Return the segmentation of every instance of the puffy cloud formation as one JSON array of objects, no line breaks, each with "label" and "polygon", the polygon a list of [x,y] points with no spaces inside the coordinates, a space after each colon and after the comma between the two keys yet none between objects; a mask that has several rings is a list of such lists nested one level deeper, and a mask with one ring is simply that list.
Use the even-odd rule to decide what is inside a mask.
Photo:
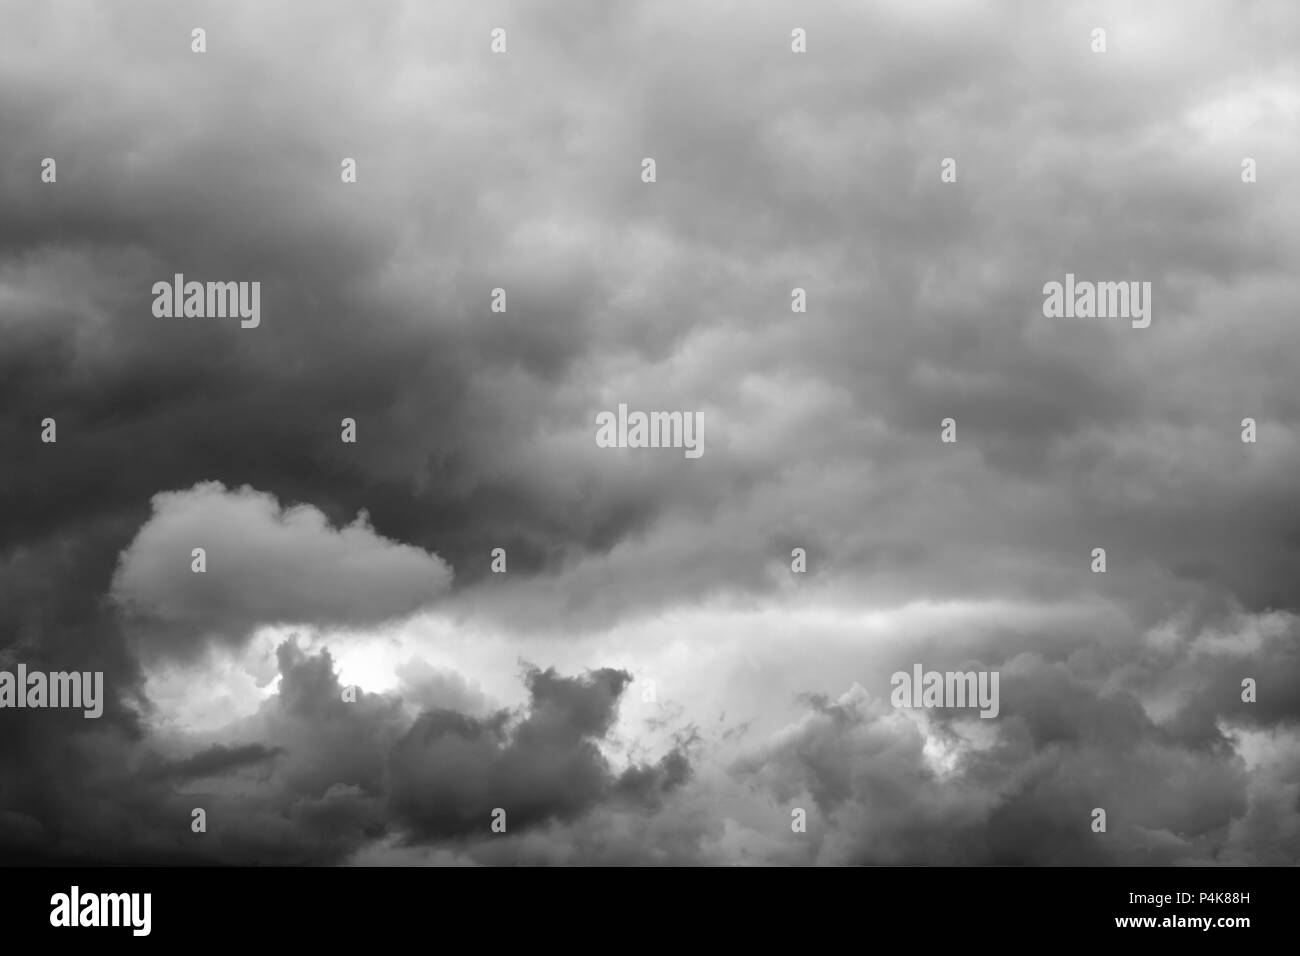
[{"label": "puffy cloud formation", "polygon": [[[341,627],[373,626],[424,608],[451,586],[452,570],[434,554],[378,536],[363,513],[352,523],[336,531],[318,509],[306,504],[281,509],[273,497],[248,487],[230,491],[211,481],[182,492],[161,493],[153,497],[154,513],[122,555],[112,583],[112,595],[147,639],[149,653],[178,657],[193,656],[207,638],[232,643],[243,641],[258,625],[295,624]],[[204,572],[196,573],[193,549],[203,548]]]},{"label": "puffy cloud formation", "polygon": [[[116,858],[275,863],[341,862],[354,852],[385,839],[412,846],[443,842],[464,848],[489,835],[493,809],[505,807],[508,832],[527,832],[606,807],[638,810],[653,807],[690,777],[686,752],[675,748],[654,764],[632,762],[618,772],[601,751],[630,675],[609,669],[571,678],[530,667],[524,674],[530,701],[520,710],[501,709],[481,719],[448,709],[427,709],[411,720],[398,696],[359,692],[346,700],[328,650],[311,655],[287,640],[277,650],[280,678],[277,689],[255,713],[224,726],[213,741],[185,755],[169,756],[149,750],[134,755],[132,764],[113,768],[88,792],[64,795],[65,808],[78,816],[67,823],[68,855],[102,862]],[[132,849],[126,854],[104,815],[118,788],[127,789],[126,808],[114,808],[132,821]],[[209,828],[200,842],[190,839],[187,825],[192,807],[204,808]],[[30,818],[15,816],[5,822],[12,840],[34,829]],[[168,747],[188,745],[173,739]]]}]

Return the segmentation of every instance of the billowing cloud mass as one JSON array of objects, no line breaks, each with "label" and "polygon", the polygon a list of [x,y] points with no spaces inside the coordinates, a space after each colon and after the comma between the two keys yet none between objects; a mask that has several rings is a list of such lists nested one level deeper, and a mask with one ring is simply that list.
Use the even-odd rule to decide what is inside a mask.
[{"label": "billowing cloud mass", "polygon": [[[1044,3],[657,2],[138,3],[0,1],[0,667],[104,672],[105,712],[0,708],[0,859],[17,862],[432,864],[1294,864],[1300,861],[1300,324],[1300,184],[1300,13],[1288,0]],[[702,413],[705,453],[597,446],[596,415],[619,407]],[[894,707],[891,675],[914,668],[999,673],[1000,712]],[[1044,316],[1044,285],[1065,279],[1151,282],[1152,322]],[[153,315],[154,283],[260,282],[260,321]]]},{"label": "billowing cloud mass", "polygon": [[344,528],[332,529],[322,513],[308,504],[282,509],[272,497],[247,487],[231,492],[218,483],[203,483],[186,492],[161,493],[153,497],[153,514],[121,556],[112,584],[112,594],[139,634],[150,636],[150,651],[160,656],[187,657],[207,638],[233,643],[247,638],[256,626],[281,623],[344,627],[375,626],[397,616],[408,616],[450,588],[451,570],[438,558],[418,548],[385,539],[373,532],[364,513]]}]

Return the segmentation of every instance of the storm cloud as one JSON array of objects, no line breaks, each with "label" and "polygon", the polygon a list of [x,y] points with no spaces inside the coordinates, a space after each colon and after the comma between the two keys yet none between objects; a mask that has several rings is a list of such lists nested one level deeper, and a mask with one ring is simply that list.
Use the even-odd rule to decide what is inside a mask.
[{"label": "storm cloud", "polygon": [[[1300,391],[1296,387],[1300,125],[1300,17],[1285,0],[1130,3],[603,3],[191,3],[0,3],[0,668],[104,670],[107,702],[98,722],[60,711],[0,710],[0,856],[19,861],[294,863],[1293,864],[1300,859],[1300,493]],[[889,676],[916,664],[1000,671],[1002,704],[997,720],[891,707]],[[701,412],[707,453],[596,446],[596,416],[619,406]],[[1043,316],[1043,286],[1065,277],[1152,283],[1152,323]],[[196,281],[259,281],[262,322],[152,315],[152,286],[179,273]]]}]

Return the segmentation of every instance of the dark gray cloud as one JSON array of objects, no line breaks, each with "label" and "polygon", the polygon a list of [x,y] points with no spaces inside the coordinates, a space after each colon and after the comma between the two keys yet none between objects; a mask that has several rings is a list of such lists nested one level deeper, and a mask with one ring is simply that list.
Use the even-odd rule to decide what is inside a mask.
[{"label": "dark gray cloud", "polygon": [[[926,754],[929,734],[884,704],[850,693],[835,701],[816,699],[798,731],[745,757],[733,768],[738,777],[759,783],[782,805],[807,807],[810,818],[809,862],[862,864],[1059,865],[1208,863],[1237,848],[1229,827],[1253,808],[1251,786],[1244,763],[1229,750],[1210,750],[1178,743],[1151,723],[1131,696],[1100,696],[1062,674],[1038,667],[1003,685],[1004,700],[1014,700],[1017,708],[1005,718],[1000,741],[990,749],[965,751],[952,767],[937,766]],[[1092,832],[1093,810],[1106,810],[1106,833]],[[1299,848],[1293,842],[1278,853],[1292,856]]]},{"label": "dark gray cloud", "polygon": [[[258,742],[237,744],[215,742],[183,757],[165,757],[151,750],[140,751],[116,733],[97,739],[106,756],[130,758],[120,765],[104,760],[91,787],[76,791],[60,787],[53,818],[63,835],[54,852],[64,860],[96,862],[258,862],[283,864],[337,862],[384,836],[412,846],[445,840],[459,842],[488,835],[494,807],[506,809],[509,833],[526,833],[554,820],[572,821],[606,806],[623,809],[656,806],[691,776],[686,751],[675,749],[655,764],[633,763],[618,773],[601,751],[631,675],[607,668],[575,679],[530,667],[524,675],[531,702],[519,712],[503,709],[481,719],[449,710],[426,710],[410,721],[396,696],[357,691],[356,700],[345,700],[328,650],[311,656],[287,641],[276,651],[281,675],[278,691],[253,715],[234,722],[222,733]],[[20,849],[39,846],[51,809],[19,799],[0,821],[0,838]],[[208,832],[190,830],[192,809],[205,809]]]},{"label": "dark gray cloud", "polygon": [[531,700],[526,718],[513,724],[505,711],[480,720],[447,710],[426,711],[393,747],[390,770],[396,818],[408,828],[408,840],[417,841],[482,833],[496,808],[505,809],[507,827],[528,827],[551,820],[571,820],[615,794],[624,801],[645,802],[681,784],[689,775],[689,763],[682,751],[674,750],[655,766],[633,766],[616,778],[597,745],[612,727],[618,701],[632,677],[626,672],[603,668],[577,680],[560,677],[551,670],[530,670],[525,677]]},{"label": "dark gray cloud", "polygon": [[257,744],[228,747],[219,744],[215,744],[209,748],[184,759],[170,762],[159,769],[162,775],[184,780],[215,776],[235,770],[268,762],[282,751]]}]

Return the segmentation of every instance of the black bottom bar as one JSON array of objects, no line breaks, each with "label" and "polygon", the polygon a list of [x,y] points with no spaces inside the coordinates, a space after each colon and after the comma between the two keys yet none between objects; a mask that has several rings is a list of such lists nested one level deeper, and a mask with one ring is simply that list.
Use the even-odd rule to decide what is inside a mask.
[{"label": "black bottom bar", "polygon": [[[1137,945],[1171,939],[1181,945],[1195,938],[1222,944],[1285,931],[1298,871],[1280,868],[1162,869],[625,869],[498,870],[484,869],[275,869],[11,868],[2,870],[5,936],[11,942],[43,936],[52,942],[76,932],[78,944],[95,941],[186,943],[382,944],[425,933],[434,947],[481,941],[496,945],[515,936],[536,945],[581,940],[580,945],[622,945],[634,939],[672,947],[689,940],[773,942],[782,936],[819,941],[911,940],[926,945],[945,940],[983,946],[993,942],[1130,936]],[[148,893],[148,935],[135,935],[145,922],[143,901]],[[71,926],[74,921],[117,922],[119,926]]]}]

